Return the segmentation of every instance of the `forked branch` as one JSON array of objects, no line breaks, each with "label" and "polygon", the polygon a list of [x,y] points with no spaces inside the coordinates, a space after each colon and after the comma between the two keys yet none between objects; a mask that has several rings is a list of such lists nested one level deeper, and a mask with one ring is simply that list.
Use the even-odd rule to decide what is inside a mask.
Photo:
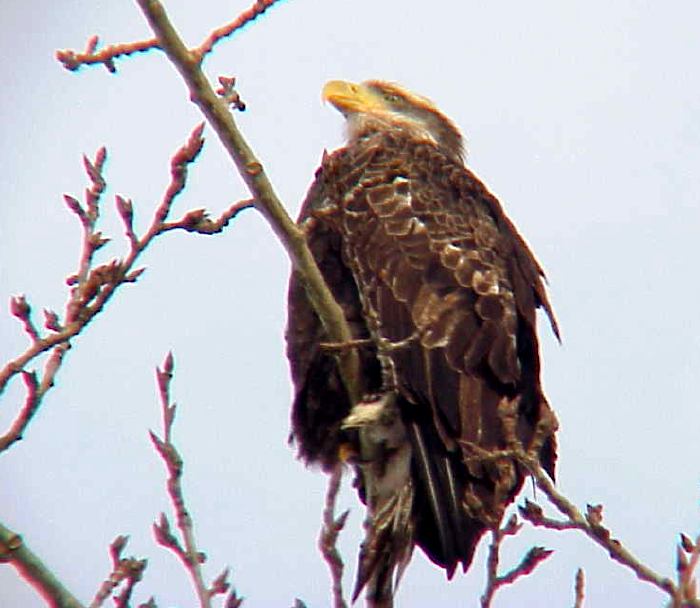
[{"label": "forked branch", "polygon": [[[204,127],[201,123],[193,131],[185,144],[178,149],[171,160],[171,180],[145,234],[140,237],[136,235],[133,225],[133,205],[131,200],[116,196],[116,208],[124,226],[129,248],[126,257],[95,265],[95,254],[109,241],[98,229],[101,212],[101,198],[106,186],[103,171],[107,153],[103,147],[97,152],[94,162],[84,157],[84,163],[90,182],[83,202],[70,195],[63,196],[66,204],[76,216],[83,230],[82,245],[76,270],[67,280],[70,290],[62,319],[55,311],[44,310],[44,327],[40,329],[33,319],[31,306],[24,296],[14,297],[11,302],[11,312],[22,324],[30,342],[28,348],[20,355],[0,369],[0,394],[15,375],[21,374],[26,387],[26,399],[9,428],[0,438],[0,453],[20,439],[39,408],[46,393],[54,384],[55,379],[73,339],[97,316],[122,285],[136,282],[144,270],[135,266],[142,252],[161,234],[177,229],[204,234],[212,234],[222,231],[239,212],[252,206],[252,201],[244,201],[231,205],[217,220],[211,220],[205,210],[191,211],[178,220],[168,221],[173,203],[186,185],[188,167],[198,157],[203,145],[202,131]],[[41,373],[25,370],[30,363],[46,352],[50,353]]]},{"label": "forked branch", "polygon": [[531,547],[519,563],[510,570],[503,574],[497,573],[500,560],[500,550],[502,542],[506,537],[516,535],[523,526],[518,521],[517,515],[512,515],[505,526],[496,528],[491,531],[492,538],[487,561],[487,578],[485,590],[481,598],[481,608],[490,608],[496,592],[502,587],[512,584],[522,577],[531,574],[535,568],[548,558],[553,552],[542,547]]},{"label": "forked branch", "polygon": [[115,608],[129,608],[131,596],[135,585],[141,580],[148,560],[133,557],[123,558],[122,553],[128,541],[128,537],[120,535],[111,544],[109,550],[112,561],[112,570],[98,590],[89,608],[98,608],[122,585],[122,592],[113,597]]},{"label": "forked branch", "polygon": [[[547,497],[550,502],[566,518],[562,520],[547,517],[540,506],[526,499],[525,506],[519,508],[522,517],[534,525],[557,530],[578,529],[607,551],[611,558],[634,572],[638,578],[655,586],[668,595],[674,608],[700,608],[700,601],[695,595],[695,586],[692,582],[689,589],[685,582],[692,573],[697,564],[697,558],[690,572],[679,566],[677,570],[678,574],[678,585],[669,578],[658,574],[633,555],[603,524],[603,505],[588,505],[585,515],[570,501],[556,489],[552,481],[541,465],[537,456],[543,441],[556,430],[558,424],[553,413],[548,409],[543,413],[530,445],[524,447],[515,434],[515,423],[517,419],[517,402],[504,400],[499,407],[499,413],[509,448],[503,452],[514,459],[527,469],[532,476],[537,486]],[[693,560],[688,560],[689,567]]]},{"label": "forked branch", "polygon": [[[71,71],[76,71],[83,66],[102,64],[110,73],[117,73],[115,60],[138,53],[161,49],[157,38],[153,38],[137,41],[109,45],[98,50],[99,38],[96,34],[89,38],[83,51],[77,51],[70,49],[56,51],[56,59],[62,63],[65,68]],[[234,20],[215,29],[195,51],[199,61],[203,61],[217,43],[226,38],[231,36],[262,14],[280,0],[256,0],[252,6],[237,16]]]}]

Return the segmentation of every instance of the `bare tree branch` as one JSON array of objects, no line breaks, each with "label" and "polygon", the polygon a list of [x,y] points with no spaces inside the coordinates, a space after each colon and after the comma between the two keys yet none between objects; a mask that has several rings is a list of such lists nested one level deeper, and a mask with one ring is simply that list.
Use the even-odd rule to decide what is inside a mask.
[{"label": "bare tree branch", "polygon": [[[343,313],[327,286],[307,245],[304,233],[288,215],[276,194],[261,164],[238,129],[226,102],[217,96],[203,72],[198,52],[188,50],[170,21],[161,3],[156,0],[137,0],[157,37],[160,45],[183,77],[190,91],[190,95],[214,129],[252,194],[257,208],[266,219],[285,248],[294,266],[303,277],[309,298],[320,318],[331,342],[344,343],[353,338]],[[359,358],[353,348],[338,353],[339,365],[343,379],[353,402],[359,401]]]},{"label": "bare tree branch", "polygon": [[[117,73],[115,59],[152,50],[161,50],[158,39],[154,38],[126,43],[113,44],[98,50],[99,38],[96,34],[87,40],[85,51],[80,52],[68,49],[56,51],[56,58],[67,70],[76,71],[83,66],[99,64],[103,64],[110,73]],[[194,51],[198,57],[200,62],[211,52],[216,44],[225,38],[229,37],[238,31],[261,15],[280,0],[256,0],[252,6],[240,14],[232,21],[213,30],[203,43]]]},{"label": "bare tree branch", "polygon": [[[515,459],[528,470],[533,477],[538,488],[543,491],[549,500],[567,519],[563,521],[545,517],[541,508],[528,500],[525,506],[520,508],[521,515],[534,525],[558,530],[567,529],[578,529],[607,551],[612,559],[630,569],[642,580],[652,584],[669,595],[672,602],[678,602],[681,597],[681,592],[671,579],[658,574],[639,560],[617,539],[613,538],[609,530],[602,525],[602,505],[588,505],[585,517],[578,508],[555,488],[554,484],[542,467],[537,456],[542,443],[548,435],[554,432],[558,425],[554,414],[549,411],[542,416],[530,445],[526,447],[521,444],[515,433],[515,424],[517,420],[517,402],[504,400],[499,406],[499,412],[509,449],[502,452]],[[700,606],[700,602],[690,600],[681,606]]]},{"label": "bare tree branch", "polygon": [[687,606],[700,606],[700,599],[698,596],[698,588],[696,570],[700,562],[700,534],[696,539],[694,543],[686,534],[681,534],[681,541],[677,549],[677,565],[676,565],[678,585],[678,595],[673,604],[674,608],[683,608]]},{"label": "bare tree branch", "polygon": [[[254,206],[263,214],[304,279],[312,304],[324,324],[329,342],[324,346],[337,355],[343,379],[354,402],[359,398],[357,349],[363,341],[353,340],[344,317],[325,284],[305,242],[304,234],[287,215],[260,163],[235,126],[229,105],[241,110],[245,107],[234,87],[234,78],[222,78],[218,97],[200,69],[204,59],[218,43],[267,10],[279,0],[256,0],[254,5],[231,22],[213,31],[198,47],[186,49],[158,0],[137,0],[157,36],[151,39],[112,46],[97,51],[98,39],[92,36],[84,52],[58,51],[57,57],[67,69],[76,70],[82,65],[102,64],[113,73],[116,58],[153,49],[163,49],[184,77],[194,101],[212,125],[254,197],[231,206],[217,219],[212,221],[204,210],[192,210],[178,220],[167,221],[174,200],[185,186],[188,165],[197,157],[203,143],[201,124],[174,157],[171,168],[171,182],[146,234],[140,239],[133,230],[133,206],[130,200],[117,196],[117,206],[130,246],[129,256],[94,268],[94,253],[108,241],[96,229],[104,183],[102,175],[105,153],[101,149],[94,163],[84,159],[92,184],[83,203],[68,195],[64,199],[84,228],[82,252],[77,271],[68,283],[72,286],[63,321],[53,311],[45,311],[47,335],[32,321],[30,304],[21,295],[11,301],[12,314],[20,320],[31,344],[25,352],[0,371],[0,393],[14,375],[21,374],[26,387],[26,401],[8,431],[0,439],[0,452],[19,440],[52,384],[72,340],[101,310],[120,284],[136,281],[143,269],[133,269],[137,257],[159,233],[177,229],[204,234],[219,233],[240,210]],[[700,560],[700,537],[694,542],[682,535],[677,558],[677,583],[654,572],[632,555],[603,525],[602,505],[589,506],[585,515],[557,490],[537,460],[542,444],[553,431],[557,421],[544,418],[529,447],[520,445],[515,436],[517,402],[504,403],[500,413],[509,440],[507,449],[480,453],[475,446],[464,445],[483,461],[513,458],[531,473],[538,487],[565,518],[547,518],[539,506],[527,500],[520,513],[534,525],[558,530],[579,529],[605,549],[611,557],[669,595],[674,608],[699,607],[695,574]],[[168,469],[168,487],[182,541],[174,535],[164,513],[154,527],[157,541],[176,553],[192,576],[201,606],[210,606],[212,596],[228,592],[227,568],[207,588],[201,566],[205,558],[196,548],[192,521],[184,502],[181,485],[182,461],[170,437],[176,409],[170,403],[169,390],[173,365],[170,355],[158,375],[163,414],[164,437],[150,436]],[[504,528],[495,528],[489,553],[487,587],[480,603],[489,607],[496,590],[532,572],[551,552],[534,546],[517,566],[504,574],[498,575],[500,545],[506,536],[517,533],[521,526],[514,515]],[[346,607],[341,590],[343,563],[336,549],[336,539],[345,522],[347,511],[336,519],[334,512],[341,474],[339,467],[329,480],[319,545],[331,571],[335,608]],[[65,597],[46,581],[51,576],[15,534],[0,525],[0,558],[14,564],[41,593],[47,584],[58,606],[81,606],[67,591]],[[126,539],[120,537],[111,545],[114,570],[98,592],[92,605],[99,607],[120,583],[126,582],[116,606],[128,606],[132,590],[146,563],[135,559],[132,569],[120,556]],[[584,606],[584,570],[578,569],[575,588],[576,607]],[[24,368],[42,353],[50,353],[41,375]],[[243,602],[232,590],[226,601],[227,608],[235,608]],[[156,606],[152,599],[145,606]]]},{"label": "bare tree branch", "polygon": [[254,203],[253,199],[247,199],[233,204],[226,210],[215,220],[210,219],[206,210],[202,209],[193,210],[189,212],[179,220],[171,222],[164,222],[162,225],[162,232],[177,229],[209,235],[222,232],[229,222],[245,209],[254,208]]},{"label": "bare tree branch", "polygon": [[[185,502],[181,481],[183,470],[183,460],[172,440],[172,430],[176,414],[176,405],[170,403],[170,387],[174,366],[173,357],[170,352],[164,361],[163,368],[156,370],[163,420],[163,438],[150,431],[150,438],[165,464],[168,472],[167,488],[176,516],[176,521],[182,537],[182,543],[173,533],[167,516],[162,513],[158,522],[153,524],[154,535],[158,543],[174,552],[179,558],[192,579],[201,608],[211,608],[211,598],[217,595],[227,594],[231,586],[228,580],[229,570],[225,569],[212,583],[211,588],[206,585],[201,565],[206,561],[206,556],[198,550],[194,532],[194,524]],[[237,596],[235,589],[231,589],[225,602],[226,608],[238,608],[243,600]]]},{"label": "bare tree branch", "polygon": [[504,527],[498,527],[491,530],[492,540],[487,561],[487,576],[486,587],[481,599],[481,608],[490,608],[495,594],[501,587],[512,584],[521,577],[531,574],[537,566],[547,559],[553,552],[542,547],[532,547],[525,555],[519,564],[504,574],[498,575],[498,569],[500,558],[500,548],[505,537],[516,535],[523,526],[518,521],[517,515],[512,515]]},{"label": "bare tree branch", "polygon": [[[185,187],[188,167],[198,157],[203,145],[202,133],[204,125],[200,124],[191,133],[186,143],[177,150],[171,160],[171,180],[145,234],[140,239],[133,230],[133,206],[130,200],[116,196],[116,207],[124,225],[129,247],[127,257],[97,266],[94,265],[94,254],[109,241],[97,229],[100,212],[100,200],[106,184],[102,174],[107,152],[102,147],[97,153],[94,162],[84,157],[85,168],[91,182],[83,203],[68,194],[64,196],[67,205],[79,220],[83,229],[82,245],[77,271],[66,280],[71,289],[65,308],[63,322],[54,311],[45,311],[47,334],[43,335],[31,319],[31,307],[22,295],[11,300],[11,311],[22,323],[31,343],[25,352],[9,362],[0,371],[0,394],[15,375],[21,373],[26,386],[27,398],[10,427],[0,438],[0,453],[22,438],[25,430],[38,410],[44,396],[54,383],[55,377],[74,338],[99,314],[121,285],[135,282],[144,270],[134,267],[140,255],[159,235],[177,228],[206,235],[221,232],[240,211],[251,206],[253,201],[242,201],[231,206],[216,220],[210,220],[205,210],[194,210],[176,222],[167,222],[173,202]],[[35,359],[50,350],[50,355],[44,365],[43,374],[24,370]]]},{"label": "bare tree branch", "polygon": [[8,563],[15,567],[20,575],[42,596],[47,603],[54,608],[84,608],[83,604],[77,600],[73,594],[64,586],[32,551],[27,547],[20,535],[0,524],[0,562]]},{"label": "bare tree branch", "polygon": [[110,545],[109,550],[113,568],[109,575],[100,586],[89,608],[99,608],[121,584],[125,584],[120,595],[114,597],[115,608],[129,608],[129,601],[135,585],[141,580],[148,560],[133,557],[123,558],[122,552],[128,541],[128,536],[118,536]]},{"label": "bare tree branch", "polygon": [[120,57],[143,52],[159,48],[156,38],[146,40],[110,45],[96,52],[99,39],[95,34],[87,42],[86,48],[82,53],[71,50],[60,50],[56,52],[56,59],[61,62],[66,69],[75,71],[84,65],[103,64],[110,73],[116,73],[116,66],[114,60]]},{"label": "bare tree branch", "polygon": [[151,431],[150,436],[153,443],[166,465],[168,472],[167,487],[176,516],[176,520],[184,541],[184,549],[171,532],[169,523],[165,514],[161,514],[160,521],[153,526],[155,537],[160,544],[174,551],[180,558],[192,578],[201,608],[211,608],[210,595],[204,580],[201,565],[206,558],[197,550],[192,519],[186,507],[181,485],[183,462],[171,438],[172,427],[176,413],[176,405],[170,405],[169,388],[173,373],[173,358],[170,352],[166,358],[162,369],[156,370],[162,408],[163,424],[163,440]]},{"label": "bare tree branch", "polygon": [[602,515],[596,517],[595,513],[603,509],[599,506],[593,507],[589,506],[589,513],[585,517],[576,506],[560,493],[556,489],[551,481],[539,464],[521,450],[516,456],[521,463],[526,466],[534,478],[538,488],[543,491],[553,505],[568,518],[565,522],[553,521],[548,518],[535,516],[532,511],[526,508],[520,510],[522,516],[534,525],[554,529],[577,529],[583,532],[597,544],[606,549],[611,558],[632,570],[641,579],[654,585],[674,598],[677,593],[677,589],[673,582],[668,578],[658,574],[644,564],[622,545],[620,541],[612,537],[609,530],[602,525]]},{"label": "bare tree branch", "polygon": [[335,506],[341,483],[343,471],[342,464],[337,464],[329,477],[323,516],[323,524],[318,543],[322,554],[329,567],[331,576],[333,604],[334,608],[346,608],[347,604],[343,598],[342,579],[344,565],[336,544],[339,533],[343,529],[350,510],[344,511],[337,519],[335,515]]},{"label": "bare tree branch", "polygon": [[269,8],[280,0],[256,0],[252,7],[243,12],[235,19],[231,22],[213,30],[207,38],[198,48],[193,51],[199,58],[200,63],[204,59],[207,54],[211,52],[215,44],[225,38],[230,36],[265,12]]}]

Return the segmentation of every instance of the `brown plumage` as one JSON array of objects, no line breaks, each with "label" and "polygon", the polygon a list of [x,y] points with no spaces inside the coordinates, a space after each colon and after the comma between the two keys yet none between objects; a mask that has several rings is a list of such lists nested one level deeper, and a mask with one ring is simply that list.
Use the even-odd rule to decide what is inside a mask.
[{"label": "brown plumage", "polygon": [[[483,531],[496,524],[523,484],[524,472],[511,460],[488,461],[475,456],[475,448],[489,450],[506,448],[498,406],[505,400],[518,405],[517,436],[527,445],[548,405],[541,388],[535,309],[543,306],[558,337],[557,326],[543,286],[543,271],[496,199],[463,163],[461,137],[455,126],[427,100],[390,83],[372,81],[358,85],[336,81],[327,84],[323,95],[345,115],[348,123],[348,145],[325,157],[302,207],[299,221],[306,231],[310,247],[333,294],[343,308],[355,338],[364,340],[359,348],[364,398],[352,408],[331,351],[320,346],[327,340],[297,274],[292,275],[289,292],[288,351],[295,391],[291,434],[304,461],[331,468],[342,455],[356,466],[358,492],[368,508],[367,533],[361,551],[355,598],[366,585],[368,598],[374,606],[391,606],[394,583],[408,563],[415,543],[451,577],[459,563],[466,571]],[[553,478],[556,453],[554,437],[546,439],[540,453],[541,462]]]}]

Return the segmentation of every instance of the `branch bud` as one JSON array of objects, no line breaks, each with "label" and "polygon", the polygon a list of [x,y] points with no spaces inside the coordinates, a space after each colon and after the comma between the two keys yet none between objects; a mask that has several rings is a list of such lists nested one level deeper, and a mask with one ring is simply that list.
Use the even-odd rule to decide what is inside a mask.
[{"label": "branch bud", "polygon": [[24,295],[19,295],[21,296],[12,297],[10,301],[10,306],[11,314],[21,320],[25,320],[29,318],[31,312],[31,308]]}]

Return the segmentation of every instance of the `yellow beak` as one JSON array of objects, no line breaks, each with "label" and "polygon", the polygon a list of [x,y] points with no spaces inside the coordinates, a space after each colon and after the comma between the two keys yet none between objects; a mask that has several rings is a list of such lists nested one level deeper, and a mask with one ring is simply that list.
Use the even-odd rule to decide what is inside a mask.
[{"label": "yellow beak", "polygon": [[341,113],[346,114],[357,112],[365,112],[382,108],[384,107],[381,97],[374,92],[363,85],[339,80],[333,80],[326,83],[322,91],[322,100],[328,101],[336,107]]}]

